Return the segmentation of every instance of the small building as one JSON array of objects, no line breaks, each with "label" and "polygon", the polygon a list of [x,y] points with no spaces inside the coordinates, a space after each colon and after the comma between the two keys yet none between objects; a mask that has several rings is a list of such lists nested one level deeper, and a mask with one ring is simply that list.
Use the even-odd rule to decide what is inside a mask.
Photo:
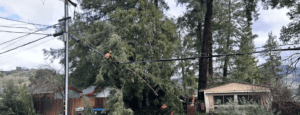
[{"label": "small building", "polygon": [[[63,102],[64,96],[64,85],[54,79],[50,80],[50,79],[41,79],[35,84],[31,84],[31,87],[28,87],[27,89],[32,95],[34,103],[34,107],[36,111],[36,113],[46,115],[56,115],[64,111],[64,100]],[[68,104],[68,108],[72,108],[68,110],[70,110],[70,113],[74,113],[75,111],[75,109],[71,109],[76,105],[75,98],[80,98],[80,93],[82,93],[81,91],[73,87],[69,86],[68,89],[68,94],[69,99]]]},{"label": "small building", "polygon": [[[87,102],[88,102],[90,106],[92,106],[96,114],[101,113],[107,105],[108,95],[109,97],[109,92],[108,88],[104,89],[101,90],[101,87],[91,86],[87,88],[82,90],[82,93],[80,95],[81,99],[80,97],[81,101],[84,95],[85,96],[87,97]],[[77,115],[84,111],[84,107],[87,105],[84,103],[80,103],[82,104],[77,104],[75,109],[76,109],[75,115]]]},{"label": "small building", "polygon": [[[202,92],[204,92],[205,105],[206,113],[213,112],[217,112],[217,111],[219,107],[228,106],[223,104],[226,104],[231,98],[237,105],[238,106],[244,106],[242,100],[243,102],[243,98],[247,100],[245,101],[249,101],[251,100],[256,102],[260,102],[262,106],[263,106],[269,110],[271,109],[272,99],[271,91],[271,87],[267,86],[252,84],[237,82],[232,82],[221,85],[209,88],[202,90]],[[219,101],[218,103],[216,102]]]},{"label": "small building", "polygon": [[[37,113],[45,115],[56,115],[64,111],[64,100],[63,102],[64,96],[64,88],[63,88],[60,90],[43,90],[43,93],[41,89],[42,88],[39,88],[41,92],[38,92],[36,89],[32,95],[34,103],[34,107]],[[69,94],[68,106],[70,113],[75,113],[75,109],[73,109],[78,102],[74,100],[78,99],[81,92],[80,90],[74,88],[69,86],[68,90]]]}]

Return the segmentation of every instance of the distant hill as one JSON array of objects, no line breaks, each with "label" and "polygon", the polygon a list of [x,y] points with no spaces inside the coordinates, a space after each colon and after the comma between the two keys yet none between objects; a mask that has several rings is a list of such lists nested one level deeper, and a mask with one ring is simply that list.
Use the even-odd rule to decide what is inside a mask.
[{"label": "distant hill", "polygon": [[0,71],[0,73],[4,75],[2,78],[0,76],[0,87],[2,87],[5,83],[6,82],[10,80],[13,80],[15,84],[21,85],[26,84],[26,85],[30,84],[29,77],[34,75],[36,73],[37,69],[30,69],[18,67],[17,66],[16,70],[6,71]]},{"label": "distant hill", "polygon": [[[282,65],[278,67],[280,68],[284,71],[279,73],[282,74],[286,74],[286,72],[288,72],[292,71],[293,68],[290,67],[290,69],[288,65]],[[300,67],[296,67],[295,69],[296,70],[289,74],[300,74]]]},{"label": "distant hill", "polygon": [[[300,67],[294,68],[289,68],[289,66],[287,65],[283,65],[279,67],[283,70],[283,71],[278,74],[280,74],[284,76],[287,76],[287,72],[291,77],[291,75],[294,76],[295,82],[296,82],[300,83]],[[285,78],[282,79],[285,80]],[[296,70],[293,70],[294,69]]]}]

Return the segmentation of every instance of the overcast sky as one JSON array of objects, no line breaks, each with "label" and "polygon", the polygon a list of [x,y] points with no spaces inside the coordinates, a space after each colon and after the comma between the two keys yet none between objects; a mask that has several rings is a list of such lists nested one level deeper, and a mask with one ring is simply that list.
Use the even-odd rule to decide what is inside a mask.
[{"label": "overcast sky", "polygon": [[[22,21],[42,24],[47,25],[52,25],[57,23],[64,15],[64,3],[59,0],[2,0],[0,3],[0,17],[3,17]],[[56,48],[60,48],[64,47],[64,44],[56,38],[48,37],[37,42],[5,54],[0,54],[0,69],[7,71],[15,69],[17,65],[18,66],[30,68],[36,67],[47,64],[57,69],[64,69],[56,60],[54,63],[50,63],[49,60],[44,60],[42,49]],[[256,47],[261,47],[265,42],[268,38],[268,32],[273,32],[273,34],[279,36],[281,27],[288,24],[290,21],[286,14],[288,10],[284,8],[279,10],[260,10],[259,13],[260,13],[259,20],[255,21],[253,27],[253,33],[258,35],[258,38],[254,41]],[[0,19],[0,26],[26,27],[29,29],[19,28],[20,29],[12,28],[0,27],[0,31],[2,30],[8,31],[31,32],[41,27],[29,25],[17,22],[7,21],[9,20]],[[0,45],[0,52],[2,52],[21,45],[39,38],[44,37],[44,35],[31,35],[7,44]],[[170,7],[170,10],[166,12],[168,16],[173,16],[177,17],[181,15],[185,12],[185,7],[181,6],[176,6],[175,0],[166,0]],[[9,33],[0,32],[0,44],[4,42],[15,38],[26,34]],[[51,34],[55,31],[52,29],[46,30],[48,31],[38,32],[41,33]],[[259,64],[265,62],[264,58],[258,56],[259,60]],[[73,12],[75,7],[70,7],[70,11]],[[282,53],[283,56],[290,55],[287,53]],[[71,16],[74,14],[70,12]]]}]

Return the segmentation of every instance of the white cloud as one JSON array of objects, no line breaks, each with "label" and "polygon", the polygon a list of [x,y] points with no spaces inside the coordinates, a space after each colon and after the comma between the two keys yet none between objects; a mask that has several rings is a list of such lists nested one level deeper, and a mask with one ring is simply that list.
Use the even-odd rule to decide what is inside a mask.
[{"label": "white cloud", "polygon": [[[4,12],[0,12],[0,17],[5,17],[13,15],[16,15],[20,17],[19,21],[22,21],[47,25],[52,25],[58,23],[58,20],[64,16],[64,3],[59,0],[46,0],[44,4],[39,0],[25,0],[27,1],[21,0],[4,0],[0,2],[0,7],[4,7]],[[64,47],[63,42],[56,39],[57,38],[49,37],[47,38],[18,49],[2,55],[0,55],[0,67],[4,70],[10,70],[15,69],[16,66],[23,66],[29,68],[36,67],[40,65],[47,64],[44,59],[42,49],[56,48],[60,48]],[[10,49],[24,44],[37,39],[43,37],[43,35],[31,35],[15,41],[17,41],[16,43],[12,42],[0,46],[0,52],[2,52]],[[22,23],[16,22],[0,19],[0,25],[13,26],[18,26],[27,27],[31,29],[36,29],[36,27],[31,25],[27,25]],[[20,36],[24,35],[26,34],[4,33],[1,32],[0,34],[1,40],[0,38],[0,43],[13,39]],[[22,29],[16,29],[0,28],[0,30],[13,31],[27,32],[31,32],[34,30]],[[54,64],[49,64],[57,69],[62,69],[61,65],[55,60]],[[41,33],[53,34],[55,30],[51,29],[44,32],[38,32]],[[72,10],[69,12],[73,12],[74,8],[69,8]],[[73,13],[68,14],[73,16]],[[7,47],[7,45],[11,45]]]},{"label": "white cloud", "polygon": [[[268,38],[268,33],[272,31],[273,35],[277,36],[277,40],[280,36],[280,33],[281,27],[286,25],[292,21],[288,19],[290,18],[286,16],[286,14],[289,10],[287,8],[283,8],[281,9],[272,9],[266,10],[260,9],[259,14],[260,12],[259,19],[253,23],[253,33],[258,35],[258,39],[257,37],[254,41],[255,47],[261,47],[264,45]],[[259,57],[260,61],[259,60],[259,64],[261,64],[266,61],[265,60],[265,59],[261,57]],[[261,50],[263,49],[259,49],[257,50]],[[259,5],[260,7],[262,6],[260,5]]]},{"label": "white cloud", "polygon": [[[50,25],[58,23],[58,20],[64,16],[64,3],[59,0],[46,0],[44,4],[39,0],[4,0],[0,2],[0,7],[4,7],[5,12],[0,12],[0,17],[6,17],[11,15],[15,15],[19,16],[21,21]],[[19,49],[4,55],[0,55],[0,68],[7,70],[15,69],[16,66],[24,66],[29,68],[37,66],[41,64],[46,64],[44,60],[42,49],[56,48],[60,48],[64,47],[63,42],[59,41],[52,37],[40,41],[33,44]],[[272,31],[274,35],[279,36],[281,27],[288,24],[290,21],[286,15],[288,9],[284,8],[279,10],[278,9],[270,10],[260,10],[259,12],[260,14],[258,22],[254,22],[254,26],[270,26],[263,29],[253,28],[253,33],[260,35],[254,42],[256,47],[261,47],[265,42],[268,38],[268,32]],[[175,0],[166,0],[170,8],[166,13],[170,16],[178,17],[182,15],[186,11],[186,7],[181,5],[177,6]],[[31,35],[16,43],[4,49],[1,49],[8,44],[0,45],[0,52],[7,50],[31,41],[36,39],[42,37],[41,35]],[[0,43],[1,43],[26,34],[18,34],[0,33]],[[25,25],[21,23],[18,23],[0,19],[0,25],[19,26],[25,26],[31,29],[36,29],[33,25]],[[24,31],[31,32],[30,30],[18,29],[14,29],[0,28],[0,30],[20,31]],[[54,39],[50,41],[43,44],[30,49],[27,49],[50,39]],[[56,61],[54,64],[55,67],[61,68],[61,64],[60,66]],[[52,33],[55,31],[52,29],[43,33]],[[260,63],[264,62],[263,58],[259,57]],[[71,12],[73,12],[74,8],[75,7],[71,7]],[[70,13],[72,17],[73,13]],[[72,0],[75,2],[77,0]]]},{"label": "white cloud", "polygon": [[165,2],[169,5],[170,9],[166,12],[167,16],[172,17],[174,16],[176,18],[183,15],[186,10],[186,7],[181,5],[177,5],[179,6],[175,5],[177,4],[175,0],[168,0]]}]

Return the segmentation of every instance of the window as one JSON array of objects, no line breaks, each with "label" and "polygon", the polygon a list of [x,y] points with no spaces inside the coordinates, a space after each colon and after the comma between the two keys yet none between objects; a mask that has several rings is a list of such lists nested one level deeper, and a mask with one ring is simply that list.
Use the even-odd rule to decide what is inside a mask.
[{"label": "window", "polygon": [[233,100],[234,99],[234,95],[216,95],[218,96],[214,96],[214,105],[222,105],[228,103],[230,99]]},{"label": "window", "polygon": [[224,104],[223,98],[223,94],[222,96],[214,96],[214,105],[220,105]]},{"label": "window", "polygon": [[229,102],[229,100],[233,101],[234,99],[234,95],[224,95],[224,102],[225,104]]},{"label": "window", "polygon": [[245,102],[244,101],[252,103],[253,102],[254,102],[258,103],[260,99],[259,96],[255,95],[238,95],[238,104],[241,105],[245,104]]},{"label": "window", "polygon": [[260,97],[257,95],[249,95],[249,100],[253,102],[258,103],[260,102]]}]

